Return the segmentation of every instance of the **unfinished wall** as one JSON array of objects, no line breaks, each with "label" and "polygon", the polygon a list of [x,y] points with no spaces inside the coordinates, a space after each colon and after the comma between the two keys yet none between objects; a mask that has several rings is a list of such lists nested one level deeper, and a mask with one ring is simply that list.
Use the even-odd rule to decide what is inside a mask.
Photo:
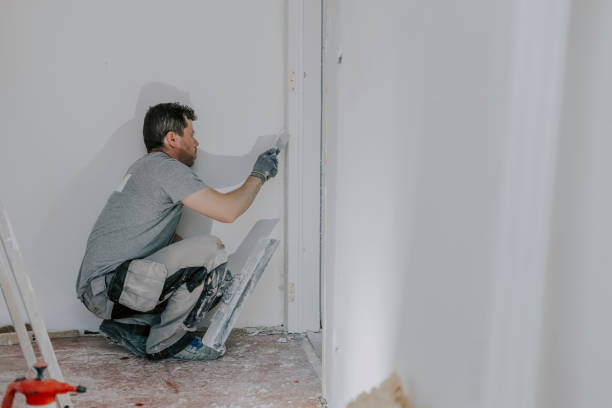
[{"label": "unfinished wall", "polygon": [[337,408],[397,370],[416,407],[585,407],[610,405],[608,368],[612,362],[609,316],[612,258],[610,254],[611,158],[612,53],[607,42],[612,35],[612,6],[603,0],[575,2],[537,1],[425,1],[369,3],[339,0],[328,2],[326,10],[326,107],[325,116],[327,240],[325,244],[326,302],[325,386],[330,405]]},{"label": "unfinished wall", "polygon": [[612,34],[612,3],[603,0],[574,1],[570,29],[561,138],[557,176],[547,303],[540,375],[540,407],[563,408],[606,406],[610,404],[610,381],[609,368],[612,363],[612,326],[610,322],[612,275],[612,258],[610,234],[612,230],[610,176],[612,172],[612,118],[610,114],[612,103],[612,50],[608,44]]},{"label": "unfinished wall", "polygon": [[340,407],[361,392],[377,385],[395,369],[418,407],[478,407],[481,403],[489,298],[494,247],[500,159],[507,94],[512,5],[504,1],[449,2],[445,1],[390,1],[378,2],[337,0],[326,3],[326,99],[325,124],[327,239],[325,247],[326,291],[326,390],[331,407]]},{"label": "unfinished wall", "polygon": [[[75,298],[75,281],[89,231],[111,191],[115,188],[130,164],[145,153],[141,130],[143,117],[148,106],[164,101],[179,101],[193,105],[200,118],[194,124],[201,151],[195,169],[212,187],[229,188],[244,181],[258,153],[270,139],[265,137],[284,127],[285,5],[283,0],[221,2],[181,1],[166,2],[132,1],[81,2],[77,1],[3,1],[0,5],[0,120],[3,126],[0,154],[1,199],[9,213],[49,329],[97,328],[97,322]],[[280,176],[265,185],[251,209],[232,225],[222,225],[190,213],[185,216],[178,230],[185,236],[211,232],[222,237],[229,249],[234,250],[256,220],[263,218],[284,218],[284,174],[282,154]],[[277,325],[284,321],[284,250],[281,246],[244,310],[238,325]],[[5,308],[0,309],[0,325],[10,322]],[[274,234],[281,239],[284,228],[281,222]]]}]

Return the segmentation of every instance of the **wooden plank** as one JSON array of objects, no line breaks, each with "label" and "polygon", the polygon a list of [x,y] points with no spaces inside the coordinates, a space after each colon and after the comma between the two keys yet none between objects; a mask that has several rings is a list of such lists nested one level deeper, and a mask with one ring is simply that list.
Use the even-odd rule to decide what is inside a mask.
[{"label": "wooden plank", "polygon": [[[18,344],[20,344],[18,336],[16,332],[9,332],[5,333],[0,333],[0,346],[8,346]],[[50,339],[63,338],[77,337],[81,335],[80,330],[66,330],[68,331],[49,332],[48,334]],[[29,338],[30,342],[34,342],[36,338],[34,333],[28,330],[26,335]]]}]

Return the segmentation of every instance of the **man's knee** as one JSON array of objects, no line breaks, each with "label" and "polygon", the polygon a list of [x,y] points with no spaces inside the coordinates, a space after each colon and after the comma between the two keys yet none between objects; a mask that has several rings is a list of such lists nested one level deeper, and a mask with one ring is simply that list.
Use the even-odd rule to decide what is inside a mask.
[{"label": "man's knee", "polygon": [[212,246],[216,246],[216,249],[224,249],[225,247],[222,241],[218,236],[214,235],[201,235],[191,238],[193,239],[200,243],[200,245],[206,248],[210,248]]},{"label": "man's knee", "polygon": [[207,271],[209,272],[216,268],[220,265],[227,262],[227,252],[225,246],[219,237],[212,235],[199,236],[198,248],[199,246],[200,256],[205,256],[202,265],[206,267]]},{"label": "man's knee", "polygon": [[180,242],[183,246],[188,246],[192,248],[198,247],[199,248],[211,250],[212,249],[226,249],[222,241],[218,236],[212,235],[198,235],[188,238],[187,238]]},{"label": "man's knee", "polygon": [[216,240],[217,244],[217,248],[220,249],[224,249],[225,247],[223,243],[220,239],[219,237],[213,236]]},{"label": "man's knee", "polygon": [[147,259],[165,264],[168,270],[168,275],[170,276],[180,270],[189,267],[204,267],[209,272],[221,264],[227,262],[227,252],[223,243],[218,237],[211,235],[200,235],[195,237],[186,238],[161,250],[150,256]]}]

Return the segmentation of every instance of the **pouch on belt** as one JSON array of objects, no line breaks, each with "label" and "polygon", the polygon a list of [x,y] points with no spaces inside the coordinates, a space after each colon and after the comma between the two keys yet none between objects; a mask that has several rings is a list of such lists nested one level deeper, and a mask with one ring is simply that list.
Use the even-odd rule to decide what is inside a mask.
[{"label": "pouch on belt", "polygon": [[110,283],[107,295],[110,300],[137,311],[144,312],[150,311],[156,307],[159,301],[167,275],[166,265],[145,259],[137,259],[120,266],[116,271],[114,276]]}]

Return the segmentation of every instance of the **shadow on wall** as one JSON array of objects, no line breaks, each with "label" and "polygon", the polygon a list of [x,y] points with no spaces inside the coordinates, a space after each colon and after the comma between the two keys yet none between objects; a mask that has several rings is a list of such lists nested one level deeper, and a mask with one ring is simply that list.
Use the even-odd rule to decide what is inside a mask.
[{"label": "shadow on wall", "polygon": [[[88,314],[84,308],[75,306],[79,303],[74,292],[75,282],[90,231],[106,201],[132,163],[146,153],[142,137],[142,126],[145,114],[149,107],[162,102],[179,102],[192,106],[189,93],[182,91],[171,85],[160,83],[148,83],[142,87],[136,105],[134,117],[117,129],[104,146],[87,165],[73,178],[58,188],[63,189],[60,200],[54,203],[40,203],[40,209],[51,208],[45,217],[33,244],[33,251],[39,260],[35,266],[42,273],[35,275],[37,286],[47,289],[49,300],[43,304],[58,303],[52,299],[70,299],[69,304],[59,305],[58,314],[64,313],[62,321],[82,322]],[[207,184],[216,189],[240,184],[246,179],[258,154],[274,143],[275,135],[258,137],[250,152],[241,156],[219,156],[200,150],[194,169]],[[189,234],[209,234],[212,228],[212,219],[193,213],[190,217]],[[40,267],[44,261],[44,271]],[[65,295],[58,298],[59,292]]]}]

